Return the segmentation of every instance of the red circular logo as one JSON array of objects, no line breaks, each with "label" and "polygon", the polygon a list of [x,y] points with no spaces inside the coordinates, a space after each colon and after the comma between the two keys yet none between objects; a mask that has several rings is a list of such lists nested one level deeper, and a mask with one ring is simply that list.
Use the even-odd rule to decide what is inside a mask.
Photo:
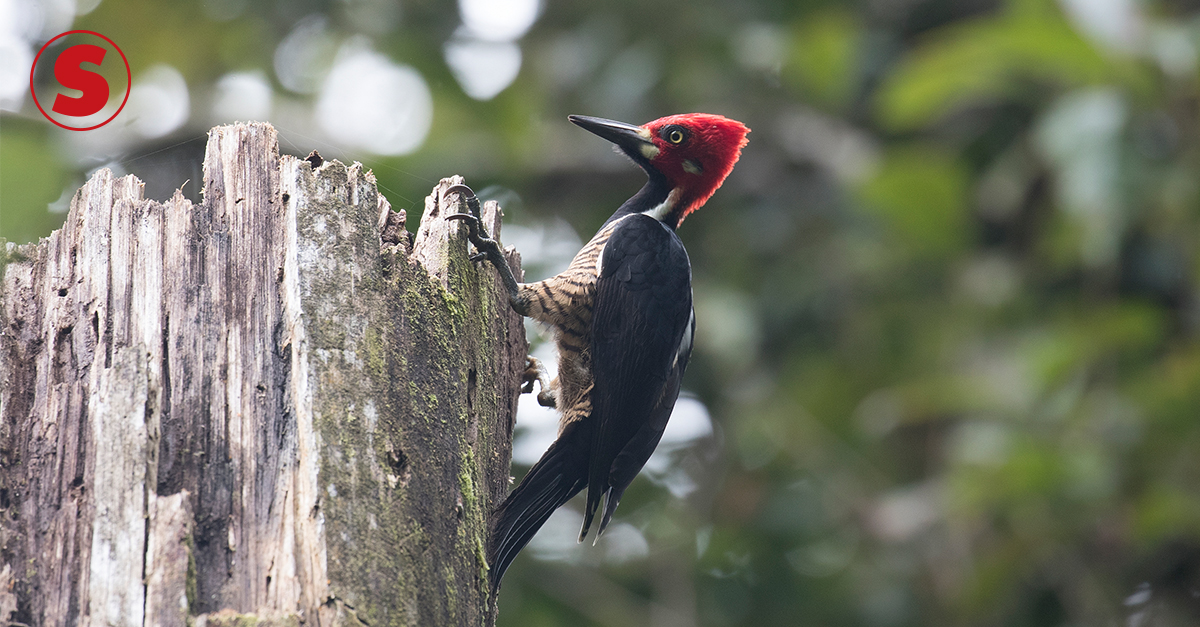
[{"label": "red circular logo", "polygon": [[[131,89],[131,73],[127,59],[119,47],[104,35],[89,30],[73,30],[58,35],[47,42],[38,52],[30,72],[30,89],[35,103],[39,110],[49,121],[66,130],[83,131],[96,129],[113,120],[125,106]],[[71,41],[78,40],[61,50],[54,59],[52,84],[37,87],[35,76],[43,55],[56,40],[73,35]],[[113,83],[122,88],[114,97]],[[50,105],[49,113],[43,106],[43,100]],[[121,104],[112,110],[119,96]],[[116,50],[117,55],[109,54],[110,49]],[[119,54],[120,64],[115,60]]]}]

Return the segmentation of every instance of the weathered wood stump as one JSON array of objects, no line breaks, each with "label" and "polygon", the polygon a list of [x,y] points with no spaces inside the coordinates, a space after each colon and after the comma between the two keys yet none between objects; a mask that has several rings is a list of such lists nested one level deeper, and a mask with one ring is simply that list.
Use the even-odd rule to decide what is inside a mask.
[{"label": "weathered wood stump", "polygon": [[[486,514],[507,489],[512,425],[527,347],[520,319],[508,307],[494,273],[471,266],[463,226],[442,217],[462,205],[457,195],[441,198],[452,179],[443,180],[430,196],[414,243],[363,167],[279,155],[276,132],[266,123],[215,128],[208,137],[203,202],[195,206],[178,193],[164,204],[142,198],[142,182],[101,170],[75,195],[65,226],[37,244],[4,246],[0,274],[0,625],[227,625],[255,616],[259,624],[488,625],[496,618],[485,578]],[[493,233],[500,229],[499,207],[488,203],[482,217]]]}]

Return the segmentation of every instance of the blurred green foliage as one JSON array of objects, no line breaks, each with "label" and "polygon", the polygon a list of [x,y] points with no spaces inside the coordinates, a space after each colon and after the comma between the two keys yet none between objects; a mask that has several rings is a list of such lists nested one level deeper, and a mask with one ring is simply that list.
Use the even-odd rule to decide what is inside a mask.
[{"label": "blurred green foliage", "polygon": [[63,192],[67,181],[66,169],[51,149],[49,138],[52,132],[48,125],[24,120],[4,120],[0,125],[0,238],[23,243],[47,235],[54,229],[60,227],[66,212],[50,212],[49,205],[57,200]]},{"label": "blurred green foliage", "polygon": [[[1197,296],[1200,207],[1197,196],[1200,6],[1192,0],[1085,2],[966,0],[550,2],[521,41],[522,68],[515,82],[491,101],[466,98],[445,62],[442,48],[460,22],[451,4],[402,2],[399,23],[369,37],[376,49],[421,71],[434,95],[434,123],[422,150],[406,157],[380,158],[334,147],[283,109],[311,106],[311,96],[290,93],[272,79],[284,150],[361,160],[372,168],[393,205],[414,210],[435,179],[460,172],[475,186],[508,190],[508,220],[523,225],[563,217],[585,238],[640,184],[640,174],[565,122],[568,112],[638,121],[698,109],[734,116],[755,129],[742,160],[721,191],[680,229],[694,263],[700,336],[685,386],[712,411],[716,435],[675,455],[698,488],[681,498],[646,480],[634,482],[617,516],[646,536],[648,555],[605,562],[603,550],[581,547],[567,562],[521,556],[505,579],[500,625],[835,625],[926,626],[1190,625],[1200,623],[1200,301]],[[213,121],[203,113],[212,83],[227,71],[257,69],[271,77],[274,47],[306,14],[323,13],[341,38],[357,33],[350,2],[251,3],[229,21],[212,20],[192,2],[104,2],[74,26],[101,30],[122,44],[135,68],[169,62],[189,80],[195,113],[177,133],[111,157],[111,164],[153,179],[178,143],[195,138]],[[46,233],[63,216],[44,212],[71,179],[100,163],[79,165],[60,133],[37,120],[26,112],[0,118],[0,236],[21,242]]]}]

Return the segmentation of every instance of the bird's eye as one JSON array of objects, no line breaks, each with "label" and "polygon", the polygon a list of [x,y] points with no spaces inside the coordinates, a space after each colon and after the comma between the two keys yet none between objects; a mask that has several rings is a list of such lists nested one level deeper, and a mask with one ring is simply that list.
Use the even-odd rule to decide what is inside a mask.
[{"label": "bird's eye", "polygon": [[673,144],[679,144],[683,142],[685,138],[685,135],[682,129],[676,127],[668,130],[666,134],[666,139]]}]

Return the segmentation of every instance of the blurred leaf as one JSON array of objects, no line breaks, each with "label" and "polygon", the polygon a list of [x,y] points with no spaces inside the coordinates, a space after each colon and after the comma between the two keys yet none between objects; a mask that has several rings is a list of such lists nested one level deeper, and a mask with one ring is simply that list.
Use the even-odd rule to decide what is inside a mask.
[{"label": "blurred leaf", "polygon": [[1092,367],[1099,360],[1107,358],[1135,357],[1157,349],[1163,329],[1162,315],[1156,309],[1137,303],[1125,303],[1120,306],[1102,307],[1087,310],[1060,321],[1057,330],[1042,336],[1041,340],[1032,344],[1029,359],[1033,371],[1045,385],[1051,386],[1062,381],[1077,369]]},{"label": "blurred leaf", "polygon": [[853,14],[845,10],[828,10],[815,14],[806,16],[797,23],[793,39],[793,49],[789,59],[788,74],[805,88],[805,95],[833,108],[844,108],[849,102],[859,77],[857,69],[862,41],[861,27]]},{"label": "blurred leaf", "polygon": [[27,243],[49,235],[55,229],[60,227],[65,219],[65,213],[51,213],[47,206],[63,194],[67,176],[59,160],[50,147],[48,124],[6,122],[0,129],[0,238],[17,243]]},{"label": "blurred leaf", "polygon": [[920,254],[939,256],[960,248],[965,242],[967,219],[966,211],[967,177],[963,164],[948,154],[927,146],[909,146],[891,151],[876,175],[861,187],[860,192],[866,208],[878,212],[912,249]]},{"label": "blurred leaf", "polygon": [[1060,17],[1052,15],[1006,14],[941,29],[926,40],[888,76],[878,94],[877,111],[880,121],[892,130],[905,130],[929,124],[956,108],[1016,94],[1031,82],[1067,87],[1111,81],[1118,77],[1114,67]]},{"label": "blurred leaf", "polygon": [[1136,505],[1134,523],[1135,538],[1145,545],[1152,546],[1159,542],[1176,540],[1181,536],[1189,536],[1196,540],[1200,536],[1200,502],[1196,498],[1193,490],[1171,485],[1159,485],[1151,488]]}]

